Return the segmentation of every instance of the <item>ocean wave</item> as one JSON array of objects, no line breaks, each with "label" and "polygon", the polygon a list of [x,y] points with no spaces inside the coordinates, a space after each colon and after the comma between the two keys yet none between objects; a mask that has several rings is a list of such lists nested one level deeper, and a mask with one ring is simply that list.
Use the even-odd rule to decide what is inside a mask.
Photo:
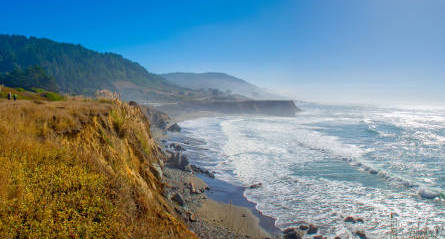
[{"label": "ocean wave", "polygon": [[[325,235],[341,235],[352,237],[352,228],[342,220],[345,216],[356,215],[364,218],[367,234],[378,238],[386,232],[381,229],[389,224],[389,214],[397,213],[404,230],[417,226],[419,220],[428,221],[433,225],[445,223],[444,204],[435,202],[439,200],[445,201],[442,179],[437,178],[444,166],[444,152],[440,144],[444,136],[437,125],[440,117],[433,122],[436,126],[429,126],[428,120],[421,121],[421,116],[405,120],[411,113],[376,112],[335,114],[327,113],[321,108],[313,113],[306,113],[299,118],[284,119],[228,117],[213,119],[201,119],[196,122],[182,124],[189,134],[206,142],[207,151],[201,153],[208,156],[199,160],[209,160],[213,163],[206,164],[209,170],[216,171],[218,178],[239,185],[246,186],[261,182],[263,186],[253,189],[246,189],[245,196],[248,200],[256,203],[258,211],[277,219],[277,225],[282,228],[297,225],[299,221],[308,221],[318,224]],[[429,142],[437,143],[429,146]]]}]

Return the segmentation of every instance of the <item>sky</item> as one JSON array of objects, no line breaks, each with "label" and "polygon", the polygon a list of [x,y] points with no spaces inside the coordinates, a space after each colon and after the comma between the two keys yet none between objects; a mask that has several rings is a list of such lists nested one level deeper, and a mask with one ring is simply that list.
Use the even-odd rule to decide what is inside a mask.
[{"label": "sky", "polygon": [[48,38],[58,41],[80,44],[88,48],[102,52],[114,52],[139,63],[153,73],[182,72],[224,72],[241,78],[259,86],[302,100],[335,103],[356,103],[445,104],[445,1],[441,0],[276,0],[230,0],[136,1],[68,0],[10,1],[0,0],[0,33],[15,34]]}]

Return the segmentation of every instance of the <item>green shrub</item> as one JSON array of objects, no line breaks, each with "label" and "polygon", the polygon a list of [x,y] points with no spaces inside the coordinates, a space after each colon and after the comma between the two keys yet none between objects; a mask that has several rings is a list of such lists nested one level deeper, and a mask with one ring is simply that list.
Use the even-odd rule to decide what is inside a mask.
[{"label": "green shrub", "polygon": [[24,92],[26,91],[22,88],[15,88],[16,91],[20,92]]},{"label": "green shrub", "polygon": [[46,98],[47,100],[52,101],[59,101],[64,100],[64,96],[61,95],[57,93],[53,92],[47,92],[42,95],[42,96]]},{"label": "green shrub", "polygon": [[31,88],[32,91],[36,93],[44,93],[46,90],[40,88],[36,88],[35,87]]}]

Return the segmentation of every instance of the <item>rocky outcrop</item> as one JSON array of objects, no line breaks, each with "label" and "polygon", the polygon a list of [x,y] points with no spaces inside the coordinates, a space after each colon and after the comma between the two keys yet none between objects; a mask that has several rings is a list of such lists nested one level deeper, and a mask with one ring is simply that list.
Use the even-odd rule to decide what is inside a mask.
[{"label": "rocky outcrop", "polygon": [[145,114],[149,119],[150,121],[151,127],[155,127],[160,129],[164,131],[171,120],[169,116],[165,113],[163,112],[148,106],[145,106],[141,107]]},{"label": "rocky outcrop", "polygon": [[206,175],[211,178],[215,178],[214,172],[210,172],[209,170],[201,168],[195,165],[191,165],[192,170],[196,173],[198,173]]},{"label": "rocky outcrop", "polygon": [[178,152],[182,151],[186,151],[185,150],[180,144],[176,143],[171,143],[169,146],[169,148],[174,150]]},{"label": "rocky outcrop", "polygon": [[318,227],[312,224],[309,224],[309,228],[307,232],[307,234],[313,234],[317,233],[318,229]]},{"label": "rocky outcrop", "polygon": [[248,187],[251,189],[256,189],[261,187],[262,185],[262,183],[255,183],[257,184],[253,184]]},{"label": "rocky outcrop", "polygon": [[302,234],[298,229],[294,228],[289,228],[283,231],[283,238],[286,239],[301,239],[303,238]]},{"label": "rocky outcrop", "polygon": [[176,123],[175,123],[166,129],[169,131],[172,132],[179,132],[181,131],[181,127]]},{"label": "rocky outcrop", "polygon": [[243,115],[262,115],[286,117],[293,117],[297,112],[301,111],[292,100],[257,100],[223,101],[216,101],[204,100],[202,101],[191,101],[173,104],[167,104],[157,107],[161,110],[171,115],[176,115],[189,114],[193,112],[201,112],[222,114]]},{"label": "rocky outcrop", "polygon": [[182,195],[178,193],[174,193],[176,194],[171,198],[171,200],[176,202],[177,203],[179,204],[177,205],[183,206],[185,205],[185,201]]},{"label": "rocky outcrop", "polygon": [[287,100],[272,100],[256,101],[250,100],[249,101],[223,102],[198,103],[195,105],[203,110],[212,111],[228,114],[252,114],[269,115],[276,116],[293,117],[296,113],[300,111],[296,106],[293,101]]},{"label": "rocky outcrop", "polygon": [[166,152],[167,160],[167,165],[170,167],[180,169],[185,171],[192,172],[192,167],[188,160],[186,155],[185,155],[180,152],[172,152],[168,151]]}]

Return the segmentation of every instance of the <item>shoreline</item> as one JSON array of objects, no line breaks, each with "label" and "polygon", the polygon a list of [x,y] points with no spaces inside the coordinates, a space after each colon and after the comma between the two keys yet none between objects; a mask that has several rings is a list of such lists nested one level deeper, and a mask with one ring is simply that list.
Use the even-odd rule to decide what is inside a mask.
[{"label": "shoreline", "polygon": [[248,200],[244,196],[244,187],[237,186],[218,179],[211,178],[207,176],[202,174],[196,175],[201,179],[208,185],[210,189],[206,195],[211,199],[221,203],[227,204],[231,204],[237,206],[249,209],[255,217],[259,220],[258,225],[266,231],[274,238],[278,235],[281,235],[282,231],[277,227],[276,228],[275,223],[276,219],[262,214],[262,213],[255,208],[257,204]]},{"label": "shoreline", "polygon": [[250,209],[232,204],[228,204],[217,201],[208,196],[211,189],[204,181],[193,173],[167,166],[164,169],[164,182],[166,185],[164,192],[164,196],[168,199],[177,215],[185,222],[189,229],[195,233],[200,238],[232,239],[239,238],[281,238],[273,236],[260,226],[260,219],[252,213]]},{"label": "shoreline", "polygon": [[[167,177],[171,177],[166,181],[169,186],[166,197],[171,199],[173,193],[181,193],[185,201],[189,200],[194,201],[191,206],[187,205],[184,213],[176,205],[175,208],[179,215],[183,217],[191,230],[195,232],[201,238],[281,238],[282,232],[279,228],[275,226],[275,219],[264,215],[256,209],[256,204],[247,200],[244,196],[244,192],[245,188],[228,183],[201,173],[188,172],[177,167],[165,166],[164,170]],[[197,113],[185,114],[173,116],[169,125],[176,124],[184,121],[197,119],[204,117],[217,117],[223,115],[210,112],[199,112]],[[195,187],[197,186],[205,189],[202,194],[194,195],[191,191],[187,193],[185,188]],[[161,137],[156,137],[161,141],[169,138],[166,131]],[[168,150],[168,143],[160,143],[164,150]],[[195,219],[190,221],[190,215],[194,215]]]}]

